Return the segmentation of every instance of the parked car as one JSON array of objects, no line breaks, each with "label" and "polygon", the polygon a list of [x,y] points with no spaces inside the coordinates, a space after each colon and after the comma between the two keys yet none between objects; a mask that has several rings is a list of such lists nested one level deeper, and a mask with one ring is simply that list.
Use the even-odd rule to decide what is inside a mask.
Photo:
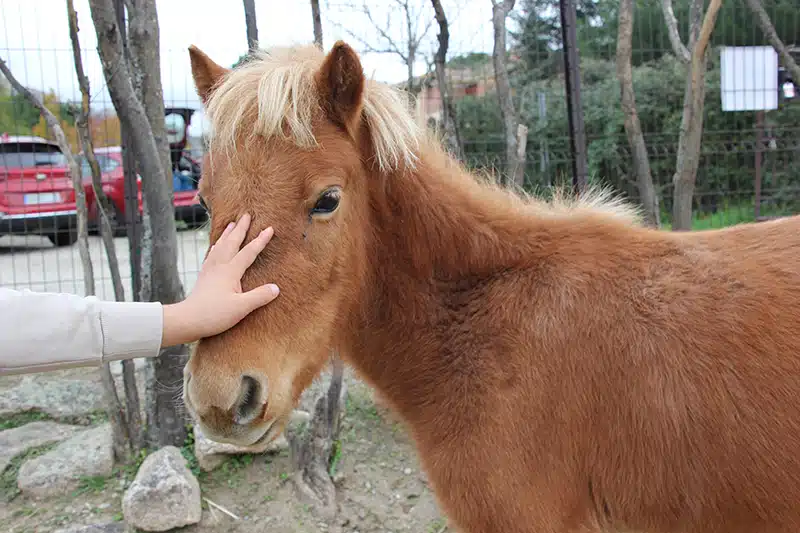
[{"label": "parked car", "polygon": [[[125,194],[122,149],[118,146],[95,148],[95,155],[101,170],[103,190],[110,202],[111,208],[108,214],[114,235],[125,236]],[[200,165],[185,153],[181,156],[181,167],[188,167],[186,181],[194,185],[190,187],[175,186],[173,203],[176,219],[183,221],[191,228],[200,227],[207,219],[207,213],[197,201],[196,183],[199,179]],[[95,230],[98,226],[98,206],[92,186],[91,170],[87,160],[81,155],[79,159],[86,188],[89,224]],[[137,180],[139,203],[139,212],[142,213],[142,193],[141,176]]]},{"label": "parked car", "polygon": [[12,136],[3,133],[0,137],[0,234],[35,234],[46,236],[55,246],[68,246],[77,242],[77,214],[75,196],[65,158],[57,144],[39,137],[29,136]]}]

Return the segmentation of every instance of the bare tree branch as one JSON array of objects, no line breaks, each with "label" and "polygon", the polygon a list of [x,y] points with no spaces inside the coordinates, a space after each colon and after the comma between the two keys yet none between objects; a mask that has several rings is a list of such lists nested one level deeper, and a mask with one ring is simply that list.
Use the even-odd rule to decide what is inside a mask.
[{"label": "bare tree branch", "polygon": [[72,149],[62,127],[53,113],[46,107],[41,99],[18,81],[8,67],[4,60],[0,59],[0,70],[12,87],[38,109],[54,137],[57,144],[67,160],[76,199],[78,233],[79,237],[78,242],[84,277],[84,291],[86,296],[95,295],[95,285],[88,244],[87,206],[80,168],[73,154]]},{"label": "bare tree branch", "polygon": [[621,92],[621,104],[624,116],[624,124],[631,150],[634,171],[636,175],[640,198],[645,214],[645,221],[649,226],[660,227],[660,214],[658,198],[653,183],[647,150],[636,107],[635,96],[632,78],[632,67],[631,63],[633,22],[633,0],[621,0],[619,10],[618,37],[616,55],[616,66]]},{"label": "bare tree branch", "polygon": [[786,67],[790,71],[792,79],[800,84],[800,69],[786,46],[779,37],[769,17],[760,0],[746,0],[749,7],[756,17],[762,31],[768,39],[775,50],[777,51]]},{"label": "bare tree branch", "polygon": [[251,51],[255,50],[258,44],[258,31],[257,26],[255,5],[254,0],[243,0],[244,6],[246,29],[248,48]]},{"label": "bare tree branch", "polygon": [[434,65],[441,101],[441,121],[445,136],[446,144],[453,155],[459,158],[463,158],[463,149],[459,133],[455,110],[450,93],[446,73],[446,63],[449,44],[449,27],[446,15],[440,0],[432,0],[432,4],[439,29],[438,40],[439,45],[434,58]]},{"label": "bare tree branch", "polygon": [[[397,21],[392,19],[392,12],[387,13],[387,19],[386,24],[379,24],[367,1],[363,0],[362,4],[358,7],[352,4],[348,7],[364,14],[373,28],[378,34],[380,45],[374,45],[341,24],[334,23],[337,27],[342,29],[355,40],[359,42],[364,52],[371,53],[387,53],[394,54],[401,58],[407,68],[407,87],[409,94],[413,94],[417,88],[414,84],[414,66],[422,43],[429,32],[434,21],[433,17],[427,17],[413,9],[409,0],[393,0],[393,3],[400,12],[404,20],[404,26],[407,36],[399,38],[393,38],[389,29],[397,25]],[[426,20],[423,29],[419,30],[419,24],[421,20]]]},{"label": "bare tree branch", "polygon": [[674,53],[678,58],[686,63],[690,63],[691,57],[690,52],[683,43],[680,36],[677,20],[674,14],[672,4],[672,0],[662,0],[661,5],[670,42]]},{"label": "bare tree branch", "polygon": [[699,166],[700,152],[702,138],[705,89],[706,53],[712,32],[723,0],[711,0],[707,10],[695,44],[692,48],[692,59],[687,81],[679,141],[676,170],[673,179],[673,217],[672,224],[673,230],[679,231],[690,230],[692,225],[692,204],[697,170]]},{"label": "bare tree branch", "polygon": [[314,41],[317,46],[321,48],[323,47],[323,35],[322,30],[321,15],[320,4],[319,0],[311,0],[312,16],[313,21],[314,37]]},{"label": "bare tree branch", "polygon": [[[89,128],[90,106],[90,85],[83,68],[79,38],[78,16],[74,8],[73,0],[67,0],[70,39],[72,46],[74,63],[82,98],[80,112],[76,118],[76,125],[84,155],[91,169],[92,175],[92,184],[97,204],[97,215],[101,237],[106,253],[116,301],[125,301],[124,288],[122,284],[118,259],[115,248],[112,229],[107,212],[114,208],[103,190],[101,170],[94,153],[93,144]],[[123,384],[126,396],[126,417],[112,416],[114,423],[123,425],[114,429],[115,441],[125,436],[127,442],[114,443],[118,453],[122,452],[124,446],[131,446],[134,452],[142,448],[141,417],[140,405],[133,361],[122,361],[123,373]],[[122,410],[115,388],[114,395],[116,402],[111,406],[116,410]],[[110,367],[106,363],[102,372],[108,373],[107,379],[111,378]]]},{"label": "bare tree branch", "polygon": [[493,1],[493,23],[494,37],[493,60],[497,90],[504,130],[506,145],[506,159],[508,180],[520,187],[523,187],[525,162],[523,153],[521,158],[519,157],[517,132],[518,116],[513,103],[509,78],[507,68],[506,36],[507,32],[506,23],[506,18],[514,6],[514,0]]}]

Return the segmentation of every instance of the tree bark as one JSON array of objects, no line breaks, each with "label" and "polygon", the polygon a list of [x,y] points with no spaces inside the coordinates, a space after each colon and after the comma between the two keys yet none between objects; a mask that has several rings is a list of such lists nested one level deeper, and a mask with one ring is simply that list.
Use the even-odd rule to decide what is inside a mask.
[{"label": "tree bark", "polygon": [[[110,202],[103,190],[101,171],[93,150],[93,145],[89,127],[90,105],[90,85],[84,71],[78,34],[78,17],[72,0],[67,0],[70,39],[72,44],[73,58],[82,97],[80,111],[76,119],[76,126],[83,152],[91,169],[93,190],[96,198],[101,237],[106,253],[116,301],[126,301],[110,223],[108,217]],[[120,459],[127,460],[131,451],[137,451],[142,448],[141,435],[141,422],[140,405],[136,383],[135,369],[133,361],[122,361],[123,375],[123,384],[126,396],[126,407],[125,414],[121,413],[117,416],[112,416],[112,422],[121,426],[114,428],[115,452]],[[111,404],[113,409],[122,410],[109,366],[105,364],[103,370],[103,383],[114,387],[115,403]]]},{"label": "tree bark", "polygon": [[173,201],[172,172],[172,164],[166,131],[165,116],[165,108],[161,78],[159,42],[160,32],[155,0],[125,0],[128,16],[128,46],[131,64],[131,73],[135,78],[133,83],[151,126],[165,171],[171,210]]},{"label": "tree bark", "polygon": [[[177,269],[177,235],[171,198],[171,183],[168,179],[162,151],[157,143],[144,105],[137,97],[132,81],[131,70],[125,59],[120,32],[111,0],[89,0],[105,79],[113,104],[123,126],[131,132],[133,148],[143,177],[142,184],[144,201],[152,232],[151,300],[169,304],[181,300],[184,295]],[[182,366],[186,359],[186,348],[181,346],[162,351],[161,355],[150,362],[153,368],[152,377],[163,386],[156,387],[155,399],[148,405],[148,428],[153,436],[153,444],[159,446],[169,445],[182,446],[186,431],[171,390],[164,386],[182,382]],[[159,57],[147,48],[154,45],[157,49],[157,33],[150,27],[148,38],[138,44],[141,48],[138,57],[150,59],[139,67],[157,71],[161,66],[151,63]],[[130,16],[150,24],[156,23],[153,0],[143,0],[135,5],[144,8],[145,13]],[[146,90],[147,80],[143,84]]]},{"label": "tree bark", "polygon": [[438,45],[434,60],[436,77],[441,99],[441,121],[445,136],[445,142],[451,153],[459,159],[463,159],[463,148],[457,122],[455,108],[450,93],[446,73],[446,63],[449,44],[449,26],[441,0],[432,0],[436,20],[439,26]]},{"label": "tree bark", "polygon": [[661,4],[669,39],[675,55],[685,63],[689,63],[691,59],[691,55],[689,51],[683,43],[680,36],[677,20],[674,14],[672,4],[672,0],[662,0]]},{"label": "tree bark", "polygon": [[258,34],[256,13],[254,0],[243,0],[245,15],[246,30],[248,47],[248,51],[254,51],[258,45]]},{"label": "tree bark", "polygon": [[339,437],[342,408],[341,404],[346,396],[346,383],[343,378],[344,366],[338,354],[333,354],[331,380],[327,393],[320,396],[317,400],[310,424],[305,433],[292,439],[291,446],[296,469],[294,476],[295,487],[301,497],[313,504],[324,518],[333,518],[337,511],[335,486],[331,477],[332,463],[337,455],[333,453]]},{"label": "tree bark", "polygon": [[524,186],[524,159],[520,160],[517,156],[517,138],[516,134],[518,119],[512,99],[506,61],[506,18],[514,6],[516,0],[493,0],[493,23],[494,37],[493,60],[497,90],[503,126],[506,147],[507,183],[513,183],[520,187]]},{"label": "tree bark", "polygon": [[800,68],[790,53],[788,49],[779,37],[769,17],[760,0],[746,0],[749,7],[755,16],[762,31],[781,58],[784,64],[789,71],[793,80],[797,83],[800,83]]},{"label": "tree bark", "polygon": [[696,41],[692,47],[692,57],[687,81],[678,149],[676,171],[673,177],[673,212],[672,229],[676,231],[686,231],[692,228],[692,205],[696,175],[699,164],[703,127],[703,120],[705,89],[705,80],[707,57],[706,53],[722,0],[711,0]]},{"label": "tree bark", "polygon": [[644,208],[645,222],[650,226],[658,228],[660,224],[660,214],[658,197],[653,183],[647,150],[637,111],[633,84],[631,58],[632,52],[633,12],[633,0],[621,0],[619,8],[618,37],[616,55],[616,65],[621,93],[621,104],[624,116],[624,125],[631,151],[634,172],[636,176],[640,197],[640,201]]},{"label": "tree bark", "polygon": [[322,30],[321,15],[320,4],[319,0],[311,0],[312,17],[313,21],[314,38],[314,42],[319,48],[323,48],[323,35]]}]

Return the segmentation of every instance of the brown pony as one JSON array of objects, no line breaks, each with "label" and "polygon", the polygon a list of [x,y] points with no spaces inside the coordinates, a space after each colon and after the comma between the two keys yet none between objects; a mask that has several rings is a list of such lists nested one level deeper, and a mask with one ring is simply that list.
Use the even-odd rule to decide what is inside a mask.
[{"label": "brown pony", "polygon": [[407,423],[441,506],[457,529],[465,533],[520,533],[626,531],[669,533],[796,532],[800,526],[800,217],[705,232],[674,233],[644,228],[633,211],[601,194],[543,203],[485,183],[466,172],[417,126],[402,95],[387,86],[366,80],[357,53],[338,42],[327,55],[312,46],[269,50],[234,70],[223,69],[194,47],[190,49],[193,76],[213,129],[200,193],[211,211],[211,243],[228,223],[247,211],[254,217],[249,239],[271,224],[276,236],[243,278],[244,289],[275,281],[282,295],[226,333],[199,342],[186,368],[184,401],[203,431],[217,440],[249,445],[278,435],[299,396],[321,370],[331,349],[336,347]]}]

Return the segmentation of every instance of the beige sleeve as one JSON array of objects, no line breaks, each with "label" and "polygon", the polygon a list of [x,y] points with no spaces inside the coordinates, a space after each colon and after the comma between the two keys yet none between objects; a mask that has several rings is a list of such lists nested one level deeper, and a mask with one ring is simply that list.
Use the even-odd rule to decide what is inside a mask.
[{"label": "beige sleeve", "polygon": [[163,331],[163,310],[159,302],[106,302],[93,297],[80,297],[75,295],[22,291],[0,288],[0,375],[46,371],[85,366],[98,366],[105,362],[140,357],[153,357],[159,354]]}]

